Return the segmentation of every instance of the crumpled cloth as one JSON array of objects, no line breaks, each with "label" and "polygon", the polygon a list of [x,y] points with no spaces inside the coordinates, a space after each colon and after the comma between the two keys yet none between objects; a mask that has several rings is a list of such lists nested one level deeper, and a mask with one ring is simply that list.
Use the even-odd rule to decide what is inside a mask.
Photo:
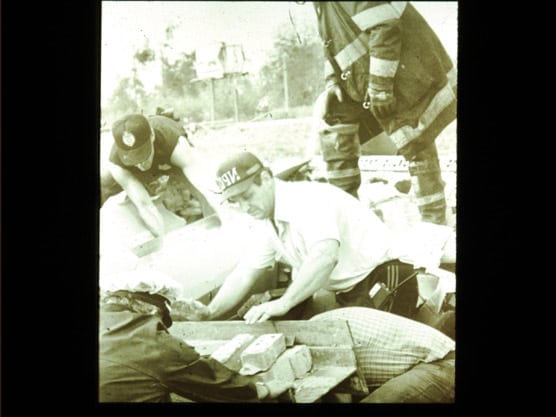
[{"label": "crumpled cloth", "polygon": [[455,240],[455,231],[450,227],[427,222],[417,222],[416,224],[406,229],[393,231],[392,254],[404,262],[413,264],[417,268],[423,268],[427,269],[436,268],[447,258],[455,258],[455,253],[445,253],[448,248],[454,250],[455,246],[451,240]]},{"label": "crumpled cloth", "polygon": [[155,270],[147,269],[140,269],[121,272],[100,277],[99,282],[100,289],[102,294],[124,290],[132,292],[146,292],[150,294],[158,294],[166,298],[171,302],[176,301],[181,295],[183,290],[181,284],[174,280],[164,273]]},{"label": "crumpled cloth", "polygon": [[417,274],[417,278],[419,289],[420,301],[429,303],[438,314],[446,293],[455,292],[456,284],[455,273],[438,268],[447,259],[455,261],[455,232],[452,227],[425,222],[419,222],[410,228],[394,232],[393,247],[396,256],[403,262],[412,264],[417,268],[423,268],[425,272]]}]

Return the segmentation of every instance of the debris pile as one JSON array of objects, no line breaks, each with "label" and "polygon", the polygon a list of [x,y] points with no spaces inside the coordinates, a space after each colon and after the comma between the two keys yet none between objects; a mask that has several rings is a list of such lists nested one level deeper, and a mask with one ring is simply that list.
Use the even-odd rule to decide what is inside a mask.
[{"label": "debris pile", "polygon": [[213,352],[210,356],[227,367],[243,375],[253,376],[259,398],[276,398],[290,389],[295,388],[295,382],[308,374],[312,367],[312,358],[310,348],[305,345],[294,345],[294,338],[290,338],[281,333],[269,333],[256,337],[249,334],[239,334]]}]

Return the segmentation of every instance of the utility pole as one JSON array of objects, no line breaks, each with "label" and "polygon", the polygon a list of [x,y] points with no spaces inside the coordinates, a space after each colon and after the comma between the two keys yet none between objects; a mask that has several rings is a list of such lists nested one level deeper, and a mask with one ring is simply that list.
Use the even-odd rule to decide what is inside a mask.
[{"label": "utility pole", "polygon": [[195,70],[197,74],[197,78],[191,82],[210,80],[211,105],[210,114],[211,123],[214,123],[216,118],[215,105],[215,80],[225,78],[229,86],[230,82],[234,90],[233,93],[235,121],[239,121],[238,89],[237,76],[248,74],[242,70],[244,60],[243,49],[241,45],[227,45],[223,42],[217,42],[200,47],[195,50]]},{"label": "utility pole", "polygon": [[238,100],[237,77],[237,74],[232,74],[232,79],[234,98],[234,110],[235,122],[239,122]]},{"label": "utility pole", "polygon": [[288,77],[286,60],[284,55],[282,55],[283,78],[284,88],[284,105],[286,113],[289,113],[289,102],[288,81]]},{"label": "utility pole", "polygon": [[215,120],[215,95],[214,78],[210,78],[211,96],[211,122],[214,122]]}]

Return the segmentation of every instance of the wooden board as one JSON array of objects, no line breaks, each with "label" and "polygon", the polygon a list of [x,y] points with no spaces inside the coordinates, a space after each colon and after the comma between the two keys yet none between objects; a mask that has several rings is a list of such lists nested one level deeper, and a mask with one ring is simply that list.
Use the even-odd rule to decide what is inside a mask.
[{"label": "wooden board", "polygon": [[255,335],[260,335],[270,333],[282,333],[294,336],[296,344],[304,344],[310,346],[353,346],[353,340],[347,322],[343,320],[313,321],[269,321],[261,323],[247,324],[243,321],[214,321],[192,322],[175,322],[170,329],[171,333],[185,340],[228,340],[240,333],[249,333]]},{"label": "wooden board", "polygon": [[336,366],[329,364],[317,364],[313,363],[313,368],[308,375],[295,381],[293,391],[293,398],[296,403],[312,403],[318,401],[321,397],[329,392],[340,383],[355,373],[356,369],[356,365],[344,366]]},{"label": "wooden board", "polygon": [[[165,273],[183,285],[184,297],[197,299],[215,291],[237,263],[248,238],[243,228],[245,223],[228,218],[225,225],[218,216],[213,215],[190,224],[170,229],[163,239],[152,239],[152,235],[148,232],[131,211],[130,203],[120,204],[111,198],[103,205],[100,214],[99,274],[104,275],[138,269],[153,269]],[[152,240],[143,239],[143,245],[139,244],[141,236],[146,236]],[[166,215],[175,216],[166,210]]]}]

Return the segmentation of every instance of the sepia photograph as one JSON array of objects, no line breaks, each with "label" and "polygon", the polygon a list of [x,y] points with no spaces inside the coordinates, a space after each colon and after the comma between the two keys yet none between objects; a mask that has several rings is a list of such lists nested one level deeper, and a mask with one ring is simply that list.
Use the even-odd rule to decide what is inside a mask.
[{"label": "sepia photograph", "polygon": [[98,403],[437,403],[456,403],[456,323],[457,221],[458,1],[373,2],[193,1],[101,1],[100,64],[98,282]]}]

